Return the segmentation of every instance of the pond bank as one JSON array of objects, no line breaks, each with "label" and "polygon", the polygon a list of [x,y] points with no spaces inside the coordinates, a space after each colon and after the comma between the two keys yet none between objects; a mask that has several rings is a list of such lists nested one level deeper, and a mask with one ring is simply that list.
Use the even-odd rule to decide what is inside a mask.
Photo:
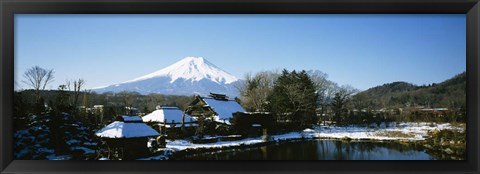
[{"label": "pond bank", "polygon": [[293,132],[277,135],[271,135],[268,141],[263,141],[261,137],[250,138],[234,141],[221,141],[213,143],[201,144],[195,144],[185,140],[181,140],[167,141],[167,147],[161,150],[161,152],[147,158],[142,158],[139,160],[167,160],[174,154],[193,153],[211,151],[233,148],[241,148],[246,147],[261,146],[278,143],[310,139],[329,139],[352,140],[390,141],[408,142],[423,141],[428,137],[428,133],[435,130],[460,130],[465,129],[460,126],[454,126],[448,123],[441,124],[429,123],[402,123],[398,124],[395,124],[395,126],[383,128],[370,128],[354,126],[346,127],[324,126],[318,126],[312,129],[308,129],[298,132]]},{"label": "pond bank", "polygon": [[309,139],[307,140],[292,141],[257,147],[232,148],[208,152],[186,153],[172,156],[171,160],[434,160],[438,159],[430,155],[424,150],[420,144],[413,143],[408,145],[404,145],[394,141],[369,141],[355,140],[351,141],[333,140]]}]

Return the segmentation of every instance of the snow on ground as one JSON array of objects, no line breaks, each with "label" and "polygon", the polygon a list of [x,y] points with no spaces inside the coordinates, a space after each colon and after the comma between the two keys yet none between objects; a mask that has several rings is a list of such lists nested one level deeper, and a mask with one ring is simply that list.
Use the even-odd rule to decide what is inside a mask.
[{"label": "snow on ground", "polygon": [[69,155],[63,155],[57,156],[53,154],[46,157],[48,158],[46,159],[51,160],[70,160],[71,158],[71,156]]},{"label": "snow on ground", "polygon": [[384,128],[377,128],[357,127],[353,126],[349,127],[330,127],[324,126],[315,128],[315,131],[309,133],[315,137],[324,138],[345,138],[356,139],[379,140],[408,140],[412,141],[419,140],[425,140],[427,135],[429,131],[437,130],[450,129],[455,129],[462,130],[462,128],[452,126],[448,123],[439,124],[433,123],[401,123],[395,126]]},{"label": "snow on ground", "polygon": [[139,160],[168,160],[169,158],[168,156],[172,154],[172,151],[168,149],[166,150],[165,150],[160,154],[159,154],[149,157],[136,159]]},{"label": "snow on ground", "polygon": [[87,148],[79,146],[77,146],[69,148],[72,150],[81,150],[86,154],[90,154],[95,153],[95,150],[94,150]]},{"label": "snow on ground", "polygon": [[84,142],[83,145],[88,146],[95,146],[98,144],[95,142]]},{"label": "snow on ground", "polygon": [[188,141],[184,140],[167,141],[167,148],[171,149],[175,151],[179,151],[187,149],[208,148],[217,148],[233,146],[248,145],[255,144],[263,142],[260,138],[248,138],[246,139],[234,141],[219,141],[214,143],[198,144],[194,144]]},{"label": "snow on ground", "polygon": [[136,159],[139,160],[168,160],[168,157],[166,155],[160,154],[162,155],[151,156],[153,157],[142,158]]},{"label": "snow on ground", "polygon": [[81,141],[73,139],[66,142],[68,145],[76,144],[74,143],[80,143]]},{"label": "snow on ground", "polygon": [[54,150],[52,149],[42,147],[42,148],[37,149],[37,152],[42,153],[54,153]]}]

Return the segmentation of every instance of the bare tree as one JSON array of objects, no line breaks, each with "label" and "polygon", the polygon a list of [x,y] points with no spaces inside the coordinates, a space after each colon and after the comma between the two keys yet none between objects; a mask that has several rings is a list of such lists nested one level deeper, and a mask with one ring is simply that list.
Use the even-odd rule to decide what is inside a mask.
[{"label": "bare tree", "polygon": [[133,105],[136,101],[137,102],[138,95],[140,95],[139,93],[126,91],[123,91],[117,94],[117,95],[121,97],[123,102],[123,104],[125,108],[125,114],[132,114]]},{"label": "bare tree", "polygon": [[248,73],[245,77],[245,82],[239,89],[242,98],[241,99],[242,103],[248,110],[257,111],[265,111],[265,105],[267,101],[267,97],[271,94],[275,82],[279,75],[278,73],[269,71],[263,71],[265,72],[260,72],[254,75]]},{"label": "bare tree", "polygon": [[42,68],[38,66],[34,66],[26,71],[23,76],[24,76],[25,80],[23,81],[22,82],[34,89],[35,92],[36,102],[39,102],[41,97],[41,92],[45,90],[46,86],[53,81],[54,77],[54,73],[53,69],[47,70]]},{"label": "bare tree", "polygon": [[327,80],[328,76],[327,74],[320,71],[312,71],[314,72],[309,72],[309,74],[315,87],[317,96],[316,102],[320,117],[318,121],[321,122],[322,118],[324,122],[326,120],[323,117],[326,112],[326,108],[328,105],[329,100],[330,102],[330,96],[332,96],[332,93],[334,86],[331,81]]},{"label": "bare tree", "polygon": [[78,103],[79,96],[82,88],[85,84],[85,80],[80,78],[80,79],[73,81],[73,89],[74,93],[73,106],[75,106],[76,107]]},{"label": "bare tree", "polygon": [[[71,102],[72,103],[71,105],[75,108],[77,108],[79,98],[82,88],[85,84],[85,80],[81,78],[77,79],[79,80],[72,80],[74,81],[68,80],[66,81],[66,85],[69,91],[73,91],[73,98]],[[72,87],[72,82],[73,84],[73,90]],[[76,112],[76,109],[75,110]]]}]

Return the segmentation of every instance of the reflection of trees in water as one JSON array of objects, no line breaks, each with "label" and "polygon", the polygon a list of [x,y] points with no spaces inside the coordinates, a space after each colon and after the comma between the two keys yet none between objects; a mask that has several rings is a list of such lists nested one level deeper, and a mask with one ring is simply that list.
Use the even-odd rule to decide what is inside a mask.
[{"label": "reflection of trees in water", "polygon": [[340,160],[363,159],[369,159],[371,152],[380,152],[373,143],[369,143],[349,142],[330,140],[320,140],[317,142],[317,153],[318,159],[333,160]]},{"label": "reflection of trees in water", "polygon": [[432,159],[429,155],[421,151],[419,151],[417,145],[405,145],[393,142],[389,142],[353,141],[349,142],[332,140],[313,140],[309,141],[305,141],[284,143],[259,147],[225,150],[194,154],[190,154],[180,159],[207,160],[378,160],[387,159],[391,160],[400,159]]},{"label": "reflection of trees in water", "polygon": [[318,143],[317,144],[317,153],[318,159],[328,159],[328,153],[330,152],[330,148],[329,147],[326,143],[327,142],[320,142]]},{"label": "reflection of trees in water", "polygon": [[[344,141],[328,140],[319,140],[313,143],[315,145],[313,150],[316,152],[317,156],[312,159],[329,160],[360,160],[383,159],[388,159],[392,160],[399,159],[431,159],[428,154],[425,153],[421,150],[420,145],[414,144],[402,144],[395,142],[384,142],[362,141],[352,141],[348,142]],[[304,147],[301,149],[309,149],[309,147]]]},{"label": "reflection of trees in water", "polygon": [[262,153],[262,159],[267,159],[268,158],[268,154],[267,147],[266,146],[262,146],[261,148],[260,146],[260,149]]},{"label": "reflection of trees in water", "polygon": [[[357,142],[347,143],[348,145],[353,147],[358,153],[356,159],[369,159],[373,158],[388,159],[396,159],[397,157],[400,159],[415,159],[417,158],[424,159],[423,157],[429,155],[423,152],[421,146],[415,143],[411,143],[405,144],[394,142],[370,142]],[[375,154],[378,157],[374,157]]]},{"label": "reflection of trees in water", "polygon": [[343,153],[342,143],[341,141],[337,141],[333,144],[335,144],[335,149],[336,159],[341,160],[345,160]]}]

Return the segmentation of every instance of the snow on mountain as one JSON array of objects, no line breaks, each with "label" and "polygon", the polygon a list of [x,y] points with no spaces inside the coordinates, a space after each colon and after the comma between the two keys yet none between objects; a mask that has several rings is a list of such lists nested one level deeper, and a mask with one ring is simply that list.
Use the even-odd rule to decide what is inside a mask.
[{"label": "snow on mountain", "polygon": [[194,81],[199,81],[203,79],[207,79],[217,83],[222,84],[220,83],[229,84],[239,80],[238,78],[224,71],[202,57],[187,57],[165,68],[147,75],[125,82],[126,83],[138,81],[156,77],[160,77],[165,76],[172,77],[170,83],[172,83],[176,80],[181,78],[186,79],[190,79]]},{"label": "snow on mountain", "polygon": [[112,92],[131,91],[143,94],[157,93],[169,95],[191,95],[198,94],[205,95],[210,92],[223,93],[233,97],[238,96],[238,92],[235,86],[242,81],[218,67],[202,57],[187,57],[165,68],[143,76],[117,84],[104,87],[95,88],[91,90],[99,93],[108,92]]}]

